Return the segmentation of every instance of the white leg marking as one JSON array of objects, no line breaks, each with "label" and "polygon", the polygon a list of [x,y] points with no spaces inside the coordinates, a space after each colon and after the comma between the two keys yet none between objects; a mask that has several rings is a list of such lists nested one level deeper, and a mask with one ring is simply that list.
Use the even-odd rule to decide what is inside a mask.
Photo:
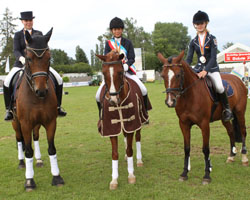
[{"label": "white leg marking", "polygon": [[188,171],[192,170],[191,169],[191,166],[190,157],[188,159]]},{"label": "white leg marking", "polygon": [[26,174],[25,172],[26,179],[32,179],[34,177],[33,162],[33,158],[26,158],[25,156],[26,166]]},{"label": "white leg marking", "polygon": [[24,158],[24,154],[22,144],[22,142],[19,142],[17,143],[18,147],[18,158],[19,160],[23,160]]},{"label": "white leg marking", "polygon": [[118,177],[118,160],[112,160],[112,179],[117,179]]},{"label": "white leg marking", "polygon": [[56,153],[55,155],[49,156],[50,160],[51,168],[51,172],[53,176],[58,176],[60,174],[57,161],[57,158]]},{"label": "white leg marking", "polygon": [[37,160],[41,159],[41,154],[39,145],[39,141],[34,141],[35,157]]},{"label": "white leg marking", "polygon": [[141,160],[142,159],[141,148],[141,143],[140,142],[136,142],[137,158],[137,160],[140,159]]}]

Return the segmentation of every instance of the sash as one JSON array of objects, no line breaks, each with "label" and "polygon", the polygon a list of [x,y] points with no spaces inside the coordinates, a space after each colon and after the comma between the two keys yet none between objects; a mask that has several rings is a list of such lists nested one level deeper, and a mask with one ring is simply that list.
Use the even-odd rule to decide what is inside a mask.
[{"label": "sash", "polygon": [[[123,52],[124,56],[123,61],[121,62],[126,63],[128,61],[127,56],[127,51],[119,42],[114,40],[115,39],[110,39],[112,40],[108,40],[108,43],[111,49],[113,50],[117,49],[121,55]],[[132,64],[133,65],[129,66],[129,68],[136,76],[136,67]]]}]

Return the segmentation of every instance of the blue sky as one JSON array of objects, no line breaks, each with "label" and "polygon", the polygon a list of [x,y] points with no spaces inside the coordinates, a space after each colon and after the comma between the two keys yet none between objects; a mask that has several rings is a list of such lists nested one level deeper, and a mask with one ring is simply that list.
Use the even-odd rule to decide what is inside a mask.
[{"label": "blue sky", "polygon": [[[18,0],[1,0],[0,15],[1,20],[6,7],[8,7],[15,17],[20,17],[20,12],[32,10],[35,16],[34,23],[34,28],[40,30],[45,34],[51,27],[55,27],[49,44],[51,48],[59,48],[65,51],[69,56],[74,58],[75,52],[75,48],[78,44],[84,50],[88,57],[90,57],[90,49],[95,50],[95,44],[98,42],[97,37],[105,32],[108,26],[110,21],[113,17],[117,16],[123,19],[132,17],[137,20],[137,26],[143,27],[146,32],[153,32],[155,22],[178,22],[188,27],[189,34],[192,38],[196,34],[192,24],[192,16],[199,10],[207,12],[210,18],[210,22],[208,28],[212,34],[216,36],[220,50],[222,50],[222,46],[228,42],[241,43],[250,46],[250,14],[249,10],[250,6],[250,1],[244,0],[211,0],[207,1],[187,0],[137,0],[115,1],[111,0],[107,1],[103,0],[72,0],[68,1],[60,0],[45,0],[41,1],[29,0],[22,1]],[[18,19],[15,24],[18,24],[17,31],[23,27],[21,23]]]}]

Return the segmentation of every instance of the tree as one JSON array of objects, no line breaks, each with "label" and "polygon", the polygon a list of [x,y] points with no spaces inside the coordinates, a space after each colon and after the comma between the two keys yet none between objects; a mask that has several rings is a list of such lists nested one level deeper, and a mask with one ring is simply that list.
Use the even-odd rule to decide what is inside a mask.
[{"label": "tree", "polygon": [[68,56],[67,53],[60,49],[52,49],[50,50],[51,54],[51,65],[66,65],[71,64],[72,61],[71,60]]},{"label": "tree", "polygon": [[0,61],[2,61],[2,63],[0,71],[3,73],[4,71],[5,66],[7,57],[10,56],[10,66],[12,67],[15,61],[15,58],[13,52],[13,38],[15,31],[15,27],[18,26],[14,24],[13,21],[14,21],[18,18],[14,18],[13,19],[12,14],[8,8],[6,8],[4,15],[3,13],[3,18],[0,22],[0,35],[4,37],[1,38],[0,45],[2,47],[2,51],[0,55]]},{"label": "tree", "polygon": [[223,45],[222,49],[224,50],[228,48],[233,45],[235,44],[232,42],[228,42],[224,45]]},{"label": "tree", "polygon": [[188,35],[188,28],[182,25],[184,24],[180,23],[163,23],[159,22],[155,24],[155,28],[153,32],[153,37],[154,49],[155,53],[161,52],[165,57],[168,57],[174,55],[178,55],[181,51],[186,49],[191,38]]},{"label": "tree", "polygon": [[80,63],[81,62],[89,64],[89,62],[87,58],[85,53],[82,48],[81,49],[79,45],[77,46],[76,47],[76,52],[75,56],[76,58],[76,63]]}]

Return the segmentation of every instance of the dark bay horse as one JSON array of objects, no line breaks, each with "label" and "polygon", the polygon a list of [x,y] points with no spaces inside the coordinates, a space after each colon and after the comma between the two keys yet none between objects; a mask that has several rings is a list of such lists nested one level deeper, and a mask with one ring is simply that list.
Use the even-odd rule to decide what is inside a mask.
[{"label": "dark bay horse", "polygon": [[53,176],[52,185],[56,185],[58,186],[65,183],[60,175],[57,162],[56,149],[54,144],[54,140],[56,128],[57,108],[57,101],[53,83],[49,77],[50,57],[50,53],[48,45],[52,32],[52,28],[46,35],[30,35],[28,31],[25,31],[26,46],[25,53],[25,59],[26,61],[22,79],[19,87],[16,92],[16,100],[14,106],[14,118],[12,125],[16,133],[17,142],[24,140],[25,147],[26,175],[25,187],[26,191],[32,191],[36,186],[33,177],[34,177],[33,162],[32,135],[32,131],[38,131],[41,125],[45,128],[47,134],[48,146],[49,146],[48,151],[50,159],[51,168],[51,172]]},{"label": "dark bay horse", "polygon": [[[162,76],[164,80],[166,91],[166,97],[165,104],[170,107],[175,107],[176,113],[179,119],[179,123],[184,139],[184,151],[185,155],[184,162],[184,170],[180,177],[180,181],[187,180],[188,176],[187,175],[190,169],[190,128],[195,124],[201,129],[203,138],[203,150],[205,161],[205,175],[203,178],[203,185],[211,182],[210,174],[211,170],[209,142],[210,134],[210,129],[209,125],[211,116],[211,111],[213,104],[213,102],[209,96],[208,92],[205,85],[204,79],[199,79],[198,77],[183,59],[184,51],[176,57],[170,58],[168,59],[164,58],[162,54],[158,53],[158,58],[163,64]],[[239,128],[237,133],[241,134],[242,138],[242,165],[248,165],[247,151],[245,142],[246,138],[245,114],[247,102],[247,90],[245,86],[239,78],[233,75],[227,74],[221,74],[222,78],[228,82],[232,87],[234,91],[234,95],[228,98],[231,110],[233,111],[234,117],[233,126],[230,121],[228,122],[221,121],[226,129],[230,139],[230,143],[231,147],[230,151],[230,155],[227,160],[227,162],[233,162],[236,154],[234,128]],[[220,120],[222,119],[222,105],[219,104],[213,114],[213,121]]]},{"label": "dark bay horse", "polygon": [[[136,97],[137,94],[141,93],[138,86],[138,90],[132,89],[131,84],[128,79],[124,75],[124,71],[122,63],[122,60],[124,56],[123,54],[119,55],[118,51],[112,51],[105,56],[101,55],[95,55],[103,61],[102,70],[104,76],[105,84],[103,90],[104,92],[101,93],[101,102],[103,106],[102,113],[103,120],[98,121],[102,124],[103,129],[109,129],[107,130],[98,130],[102,134],[108,131],[108,134],[103,136],[110,137],[111,142],[112,146],[112,180],[110,183],[110,189],[113,190],[118,187],[118,137],[121,129],[125,136],[127,161],[128,167],[128,183],[132,184],[136,182],[136,177],[134,176],[133,155],[132,143],[133,139],[134,132],[136,132],[137,152],[137,166],[142,166],[141,153],[140,139],[141,135],[140,136],[141,127],[143,122],[137,118],[139,108],[134,101],[130,102],[133,100],[143,102],[142,99]],[[111,125],[109,126],[114,128],[106,128],[106,123]],[[137,128],[133,128],[129,131],[126,130],[134,126]],[[113,133],[117,130],[115,129],[119,129],[118,133]],[[117,117],[118,114],[118,119],[113,119]],[[142,106],[140,103],[138,106]],[[137,123],[135,126],[133,123]]]}]

